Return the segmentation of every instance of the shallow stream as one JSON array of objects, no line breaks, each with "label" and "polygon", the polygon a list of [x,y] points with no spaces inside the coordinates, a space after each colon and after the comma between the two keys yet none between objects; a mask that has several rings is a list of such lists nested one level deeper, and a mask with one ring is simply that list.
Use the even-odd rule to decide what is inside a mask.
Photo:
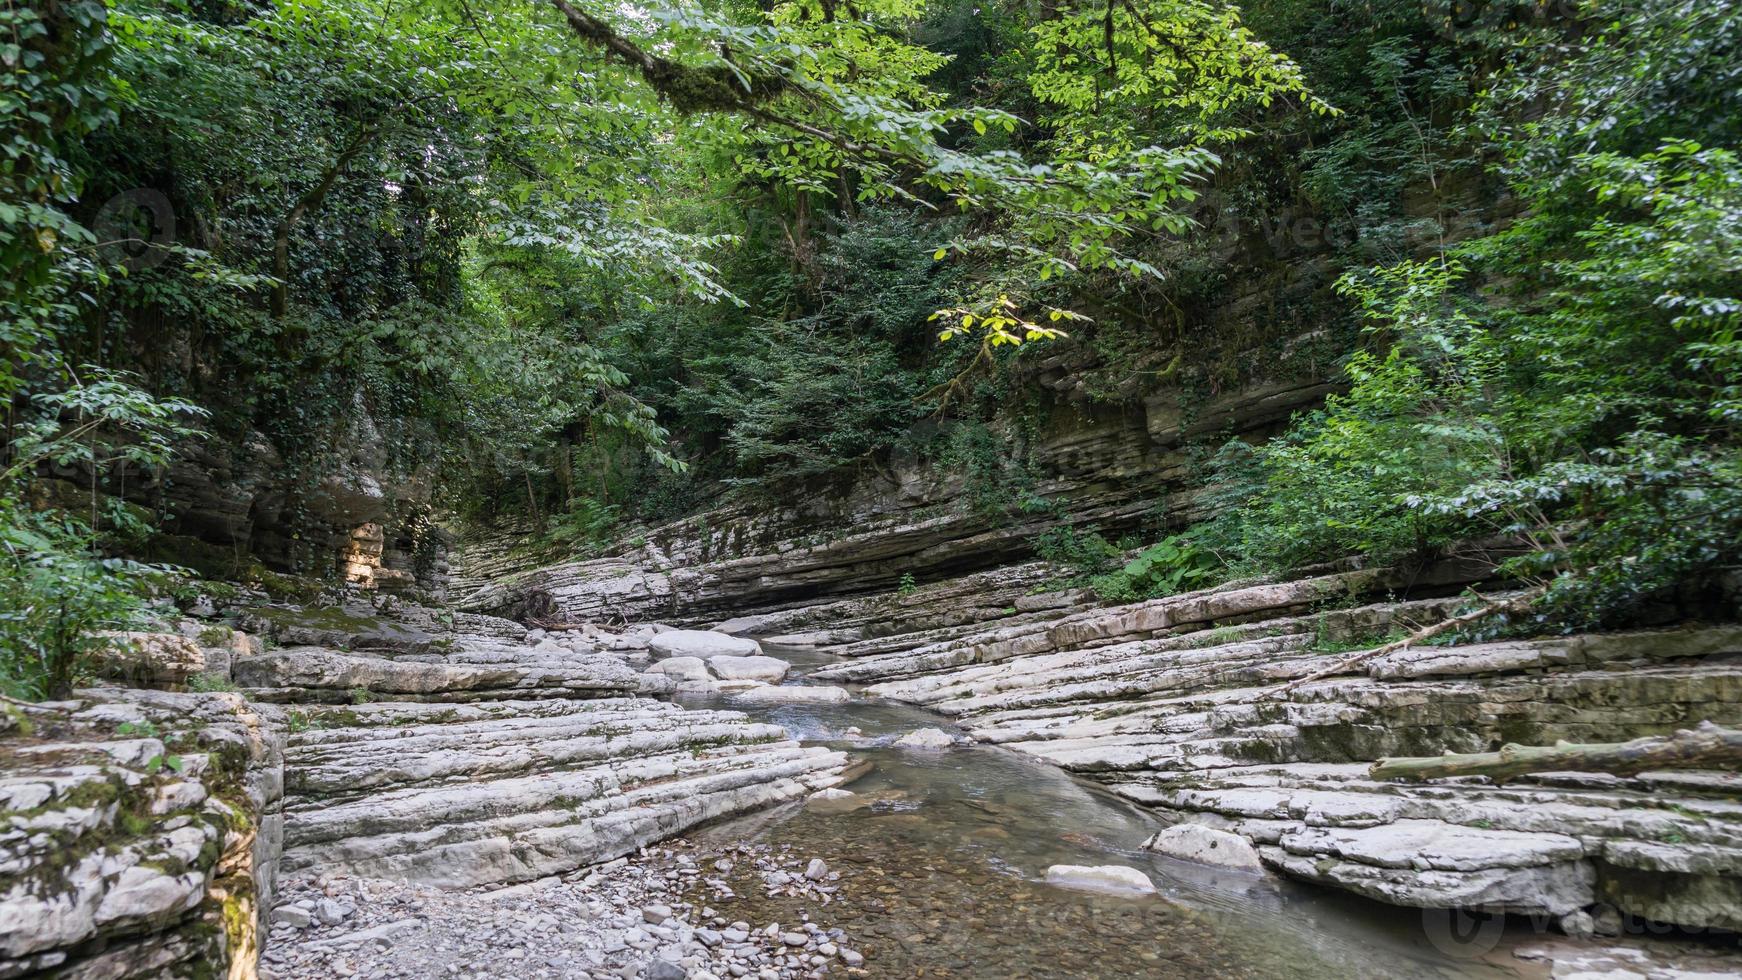
[{"label": "shallow stream", "polygon": [[[848,703],[733,707],[784,726],[802,741],[846,750],[870,763],[869,771],[850,785],[854,800],[785,809],[731,822],[707,833],[714,839],[752,838],[824,858],[859,882],[859,900],[830,911],[873,955],[874,975],[896,977],[1118,977],[1433,978],[1517,977],[1523,975],[1505,955],[1462,955],[1430,916],[1273,878],[1214,870],[1142,851],[1139,844],[1160,827],[1154,817],[1089,782],[1009,750],[983,745],[932,751],[895,748],[889,743],[918,727],[952,730],[946,718],[915,707],[857,696]],[[1052,864],[1125,865],[1146,871],[1161,894],[1137,900],[1062,889],[1042,883]],[[795,664],[790,684],[830,658],[811,650],[766,646],[765,652]]]}]

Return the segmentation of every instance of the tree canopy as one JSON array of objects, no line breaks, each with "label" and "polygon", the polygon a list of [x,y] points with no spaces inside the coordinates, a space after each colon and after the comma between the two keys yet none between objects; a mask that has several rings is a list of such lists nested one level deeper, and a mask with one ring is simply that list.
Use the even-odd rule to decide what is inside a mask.
[{"label": "tree canopy", "polygon": [[[89,584],[160,576],[141,540],[178,531],[165,504],[140,492],[179,454],[264,452],[288,486],[275,538],[237,544],[276,567],[322,567],[317,491],[356,444],[377,438],[408,485],[441,472],[442,508],[484,519],[515,511],[570,553],[735,493],[768,492],[905,454],[961,476],[963,505],[994,517],[1062,505],[1036,496],[1021,445],[1069,389],[1076,405],[1123,407],[1176,391],[1185,411],[1218,393],[1279,376],[1338,379],[1345,391],[1260,448],[1205,439],[1187,448],[1220,516],[1199,528],[1148,527],[1160,541],[1108,587],[1126,598],[1244,568],[1270,569],[1352,555],[1404,561],[1494,533],[1534,543],[1510,573],[1551,582],[1556,622],[1612,622],[1732,558],[1737,526],[1737,167],[1742,18],[1731,3],[1598,0],[1543,6],[1409,0],[1040,0],[842,0],[475,3],[471,0],[51,0],[3,7],[0,198],[0,390],[6,395],[3,536],[19,637],[37,635],[46,609],[70,624],[120,623],[121,593],[74,608]],[[43,488],[70,477],[89,499],[56,507]],[[1062,549],[1104,566],[1119,549],[1075,542]]]}]

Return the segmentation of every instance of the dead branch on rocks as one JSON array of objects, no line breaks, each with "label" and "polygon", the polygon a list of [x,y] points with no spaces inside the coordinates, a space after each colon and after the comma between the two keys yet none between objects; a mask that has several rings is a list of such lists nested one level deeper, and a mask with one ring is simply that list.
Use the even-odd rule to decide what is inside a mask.
[{"label": "dead branch on rocks", "polygon": [[1651,736],[1618,743],[1571,743],[1562,741],[1550,746],[1506,745],[1496,753],[1449,753],[1435,757],[1405,757],[1381,759],[1372,766],[1368,775],[1375,780],[1420,780],[1466,776],[1485,776],[1499,782],[1522,775],[1543,772],[1601,772],[1620,776],[1658,769],[1742,769],[1742,731],[1720,727],[1708,721],[1690,730],[1679,730],[1668,736]]},{"label": "dead branch on rocks", "polygon": [[1286,683],[1259,696],[1259,700],[1280,698],[1308,683],[1345,672],[1368,661],[1399,651],[1432,638],[1498,615],[1522,611],[1544,593],[1546,587],[1537,587],[1500,602],[1490,602],[1475,610],[1442,621],[1419,630],[1401,639],[1354,655]]}]

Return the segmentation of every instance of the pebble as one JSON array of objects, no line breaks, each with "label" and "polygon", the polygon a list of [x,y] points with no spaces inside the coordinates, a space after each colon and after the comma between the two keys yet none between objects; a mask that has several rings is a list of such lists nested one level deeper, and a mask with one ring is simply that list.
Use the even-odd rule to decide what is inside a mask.
[{"label": "pebble", "polygon": [[284,877],[261,960],[261,980],[313,980],[332,977],[408,978],[440,976],[457,980],[517,980],[534,975],[589,980],[619,977],[643,980],[721,980],[756,976],[757,980],[815,980],[851,961],[839,945],[846,933],[820,925],[803,909],[794,910],[800,922],[790,927],[773,921],[754,931],[747,921],[731,921],[697,900],[696,888],[723,889],[703,880],[699,866],[728,870],[752,860],[758,875],[783,881],[786,896],[826,900],[839,876],[820,858],[805,858],[761,845],[741,843],[725,848],[732,856],[675,853],[667,847],[689,848],[680,843],[651,847],[637,857],[508,887],[447,890],[395,881],[327,874],[311,878]]},{"label": "pebble", "polygon": [[299,929],[307,927],[311,922],[311,915],[308,910],[296,905],[277,907],[272,916],[272,921],[276,924],[280,924]]}]

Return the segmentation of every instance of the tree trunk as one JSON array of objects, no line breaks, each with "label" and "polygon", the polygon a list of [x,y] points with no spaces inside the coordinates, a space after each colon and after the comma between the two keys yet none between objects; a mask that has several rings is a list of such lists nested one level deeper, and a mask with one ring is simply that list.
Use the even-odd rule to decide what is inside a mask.
[{"label": "tree trunk", "polygon": [[1742,769],[1742,731],[1724,728],[1707,721],[1690,730],[1680,730],[1671,735],[1644,737],[1625,742],[1580,744],[1561,741],[1552,746],[1505,745],[1499,752],[1381,759],[1370,768],[1370,777],[1377,780],[1398,779],[1412,781],[1461,776],[1485,776],[1499,782],[1522,775],[1543,772],[1599,772],[1622,776],[1658,769]]},{"label": "tree trunk", "polygon": [[573,452],[573,440],[569,429],[565,428],[558,435],[553,469],[559,488],[561,509],[565,512],[572,510],[574,502],[574,485],[572,460]]},{"label": "tree trunk", "polygon": [[380,131],[374,126],[364,126],[341,151],[333,163],[321,176],[315,185],[301,196],[275,227],[273,242],[272,273],[276,281],[271,294],[271,316],[282,319],[288,308],[289,276],[289,238],[299,222],[310,212],[318,208],[342,174]]}]

